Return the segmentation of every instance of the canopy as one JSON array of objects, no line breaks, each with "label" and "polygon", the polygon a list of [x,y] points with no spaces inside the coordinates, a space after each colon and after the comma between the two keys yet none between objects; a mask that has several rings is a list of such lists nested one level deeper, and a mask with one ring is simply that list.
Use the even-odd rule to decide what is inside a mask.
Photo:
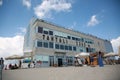
[{"label": "canopy", "polygon": [[5,58],[7,60],[19,59],[23,59],[25,57],[23,56],[17,55],[13,55]]},{"label": "canopy", "polygon": [[87,57],[91,54],[90,53],[82,52],[80,54],[79,52],[76,56],[75,54],[75,57]]},{"label": "canopy", "polygon": [[13,55],[5,58],[7,60],[19,59],[23,59],[27,57],[32,57],[30,56],[23,56],[17,55]]},{"label": "canopy", "polygon": [[116,56],[118,56],[118,54],[111,52],[110,53],[104,54],[104,57]]}]

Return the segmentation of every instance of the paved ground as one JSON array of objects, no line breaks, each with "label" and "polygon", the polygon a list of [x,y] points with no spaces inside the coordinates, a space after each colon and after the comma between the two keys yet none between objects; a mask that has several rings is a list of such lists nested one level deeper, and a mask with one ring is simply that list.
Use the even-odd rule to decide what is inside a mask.
[{"label": "paved ground", "polygon": [[3,73],[3,80],[120,80],[120,65],[107,65],[104,67],[73,67],[75,66],[71,67],[60,67],[54,68],[56,67],[44,68],[39,68],[27,69],[11,70],[4,70]]}]

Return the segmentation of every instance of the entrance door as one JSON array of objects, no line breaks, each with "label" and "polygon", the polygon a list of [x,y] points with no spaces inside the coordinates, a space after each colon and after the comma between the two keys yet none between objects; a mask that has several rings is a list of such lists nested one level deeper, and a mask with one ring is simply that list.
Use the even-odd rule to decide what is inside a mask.
[{"label": "entrance door", "polygon": [[50,56],[50,66],[54,66],[54,56]]},{"label": "entrance door", "polygon": [[58,66],[61,67],[63,65],[62,58],[58,58]]}]

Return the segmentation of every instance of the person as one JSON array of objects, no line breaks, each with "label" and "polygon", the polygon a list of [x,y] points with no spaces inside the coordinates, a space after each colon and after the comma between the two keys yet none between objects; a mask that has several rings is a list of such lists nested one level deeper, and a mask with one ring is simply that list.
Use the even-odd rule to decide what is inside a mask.
[{"label": "person", "polygon": [[85,64],[85,58],[81,58],[81,61],[84,66]]},{"label": "person", "polygon": [[28,68],[30,68],[30,63],[28,63]]},{"label": "person", "polygon": [[14,66],[14,69],[17,69],[18,67],[16,63]]},{"label": "person", "polygon": [[90,55],[90,65],[93,65],[94,59],[92,55]]},{"label": "person", "polygon": [[34,69],[36,64],[35,61],[33,61],[34,67]]},{"label": "person", "polygon": [[99,67],[104,67],[103,61],[102,58],[102,54],[99,50],[98,57],[98,63]]},{"label": "person", "polygon": [[9,64],[9,69],[12,69],[12,64]]},{"label": "person", "polygon": [[4,61],[2,57],[0,60],[0,68],[3,69],[4,67]]},{"label": "person", "polygon": [[20,59],[19,62],[19,68],[21,68],[22,63]]},{"label": "person", "polygon": [[88,65],[88,61],[86,57],[85,60],[85,64]]},{"label": "person", "polygon": [[7,64],[5,67],[5,70],[7,70]]}]

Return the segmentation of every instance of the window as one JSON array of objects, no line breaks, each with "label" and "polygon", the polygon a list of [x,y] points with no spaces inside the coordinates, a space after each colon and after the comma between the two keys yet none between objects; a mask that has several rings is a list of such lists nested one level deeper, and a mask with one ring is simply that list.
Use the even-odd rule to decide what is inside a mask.
[{"label": "window", "polygon": [[38,27],[38,33],[42,33],[43,32],[43,28],[42,27]]},{"label": "window", "polygon": [[55,48],[58,49],[59,49],[59,44],[55,44]]},{"label": "window", "polygon": [[73,47],[73,51],[76,51],[76,47]]},{"label": "window", "polygon": [[64,50],[64,45],[60,45],[60,49]]},{"label": "window", "polygon": [[72,39],[70,38],[72,37],[68,36],[67,35],[68,39]]},{"label": "window", "polygon": [[75,40],[75,37],[72,37],[72,40]]},{"label": "window", "polygon": [[53,42],[49,42],[49,48],[53,48],[54,46],[53,47]]},{"label": "window", "polygon": [[69,50],[72,51],[72,46],[69,46]]},{"label": "window", "polygon": [[81,41],[84,42],[84,40],[85,39],[81,38]]},{"label": "window", "polygon": [[48,48],[48,43],[46,42],[44,42],[44,47],[47,48]]},{"label": "window", "polygon": [[65,46],[65,50],[68,50],[68,46],[66,44]]},{"label": "window", "polygon": [[49,35],[53,35],[53,31],[49,31]]},{"label": "window", "polygon": [[49,32],[44,30],[44,34],[49,34],[47,33]]},{"label": "window", "polygon": [[83,49],[80,49],[80,52],[83,52]]},{"label": "window", "polygon": [[76,38],[74,38],[78,41],[80,39]]},{"label": "window", "polygon": [[42,42],[41,41],[37,41],[37,47],[42,47]]}]

